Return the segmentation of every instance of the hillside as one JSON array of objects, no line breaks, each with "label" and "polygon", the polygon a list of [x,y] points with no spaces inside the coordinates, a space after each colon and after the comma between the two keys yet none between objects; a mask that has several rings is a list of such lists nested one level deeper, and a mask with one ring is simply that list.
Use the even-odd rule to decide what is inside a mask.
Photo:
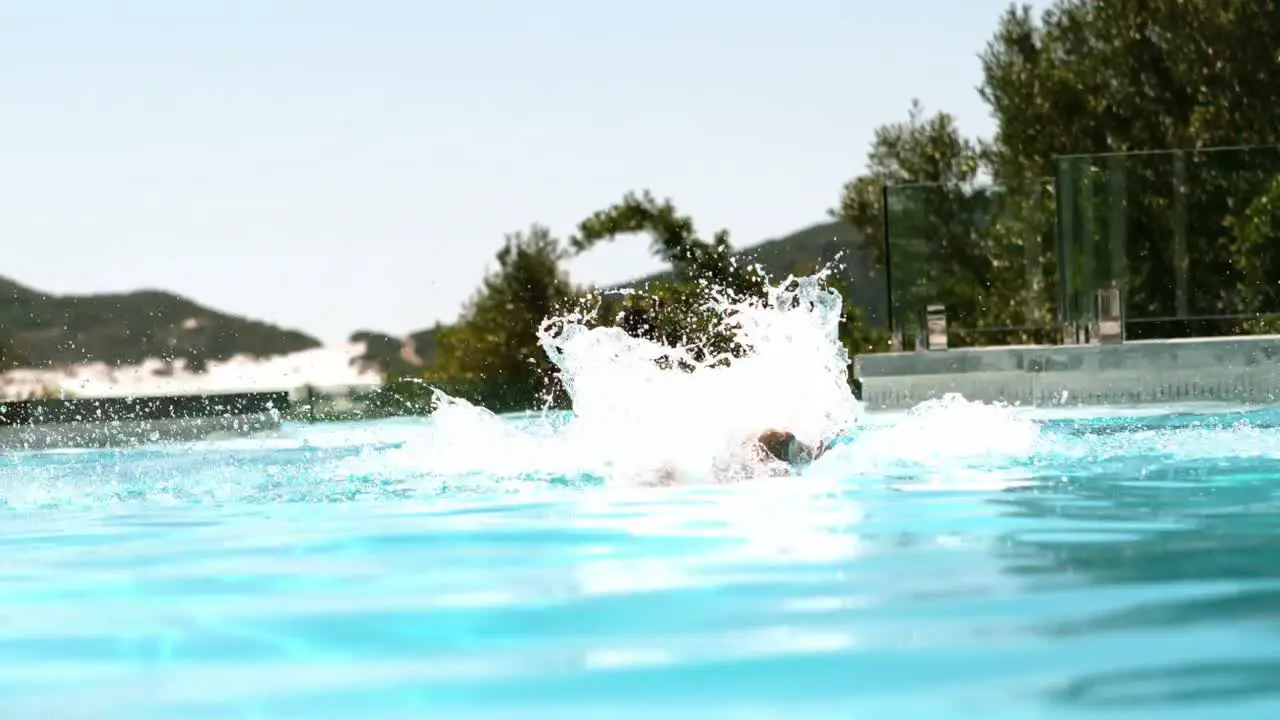
[{"label": "hillside", "polygon": [[[319,341],[302,333],[212,310],[175,294],[149,290],[115,294],[57,296],[26,287],[0,276],[0,369],[17,365],[38,368],[98,361],[117,366],[139,363],[148,358],[186,359],[189,367],[198,370],[208,362],[237,356],[270,357],[319,347]],[[810,270],[834,259],[843,250],[843,268],[838,272],[851,296],[845,300],[861,308],[874,327],[883,326],[885,314],[885,288],[883,275],[874,275],[868,257],[858,249],[854,229],[841,222],[826,222],[739,250],[735,255],[762,264],[774,277]],[[438,328],[426,328],[403,338],[372,331],[357,331],[350,340],[365,343],[366,351],[356,360],[368,369],[394,373],[408,372],[433,357]],[[625,286],[640,286],[663,277],[665,273],[629,281]]]},{"label": "hillside", "polygon": [[365,351],[353,360],[365,368],[387,374],[397,375],[410,374],[434,357],[439,326],[412,333],[406,338],[373,331],[357,331],[350,336],[349,340],[354,343],[364,343]]},{"label": "hillside", "polygon": [[177,295],[150,289],[120,294],[72,295],[58,296],[32,289],[0,276],[0,364],[39,367],[95,362],[118,366],[138,363],[148,358],[186,359],[189,368],[198,369],[210,360],[225,360],[237,355],[268,357],[319,347],[319,341],[302,333],[216,311]]},{"label": "hillside", "polygon": [[[858,235],[847,223],[832,221],[814,225],[783,237],[762,242],[739,250],[734,255],[749,261],[758,262],[776,279],[797,272],[808,272],[833,260],[843,251],[841,258],[843,265],[837,273],[850,294],[845,301],[861,309],[873,327],[882,328],[886,321],[886,288],[883,274],[874,273],[869,257],[858,248]],[[418,360],[429,361],[434,351],[437,328],[428,328],[411,334],[407,343],[401,338],[377,332],[363,331],[352,334],[351,341],[366,343],[366,352],[358,359],[367,366],[396,374],[412,371]],[[670,273],[660,273],[620,284],[619,287],[637,287],[667,277]]]}]

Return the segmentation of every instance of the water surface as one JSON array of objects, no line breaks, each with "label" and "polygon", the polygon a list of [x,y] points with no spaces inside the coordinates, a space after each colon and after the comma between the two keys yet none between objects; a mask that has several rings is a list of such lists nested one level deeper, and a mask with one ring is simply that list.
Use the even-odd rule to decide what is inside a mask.
[{"label": "water surface", "polygon": [[0,459],[0,707],[4,718],[546,718],[879,718],[1280,718],[1280,412],[1255,410],[1024,413],[952,402],[908,414],[874,417],[799,478],[651,489],[612,482],[596,468],[577,473],[561,459],[543,468],[511,447],[451,447],[472,457],[470,469],[423,440],[432,430],[428,420],[288,427],[271,437],[119,451],[20,452]]}]

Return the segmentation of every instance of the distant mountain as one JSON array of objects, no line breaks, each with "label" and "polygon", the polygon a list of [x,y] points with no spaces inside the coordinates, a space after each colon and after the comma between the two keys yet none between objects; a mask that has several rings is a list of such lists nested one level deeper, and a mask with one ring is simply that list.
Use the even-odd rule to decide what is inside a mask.
[{"label": "distant mountain", "polygon": [[209,361],[224,360],[237,355],[268,357],[319,347],[321,342],[303,333],[212,310],[180,296],[161,291],[144,290],[120,294],[70,295],[57,296],[30,288],[0,276],[0,339],[6,364],[41,367],[100,362],[115,365],[135,364],[149,358],[186,359],[188,367],[196,371]]},{"label": "distant mountain", "polygon": [[[807,273],[839,258],[842,266],[837,273],[850,293],[845,302],[861,309],[873,327],[885,327],[887,303],[884,273],[876,273],[867,254],[859,248],[859,236],[853,228],[844,222],[833,221],[813,225],[786,236],[747,247],[735,252],[735,256],[759,263],[775,278],[782,278],[790,274]],[[367,345],[364,355],[357,359],[370,369],[377,368],[395,374],[411,372],[423,362],[429,362],[434,354],[438,327],[415,332],[406,339],[371,331],[361,331],[350,336],[353,342],[363,342]],[[641,287],[648,283],[670,277],[671,273],[667,271],[619,284],[618,287]]]},{"label": "distant mountain", "polygon": [[[150,290],[116,294],[58,296],[32,289],[0,276],[0,370],[12,365],[43,367],[93,362],[121,365],[135,364],[149,358],[185,359],[189,368],[197,371],[205,363],[241,355],[268,357],[319,347],[321,342],[303,333],[216,311],[172,293]],[[775,277],[812,270],[841,256],[842,268],[838,273],[851,293],[846,301],[862,309],[873,326],[883,327],[886,307],[884,276],[874,271],[867,255],[858,248],[858,234],[848,225],[838,221],[817,224],[781,238],[770,240],[739,250],[735,255],[761,264]],[[418,331],[404,338],[372,331],[359,331],[350,340],[365,343],[365,353],[354,360],[368,368],[396,374],[411,372],[434,357],[439,326]],[[636,279],[620,285],[638,287],[667,276],[669,272]]]}]

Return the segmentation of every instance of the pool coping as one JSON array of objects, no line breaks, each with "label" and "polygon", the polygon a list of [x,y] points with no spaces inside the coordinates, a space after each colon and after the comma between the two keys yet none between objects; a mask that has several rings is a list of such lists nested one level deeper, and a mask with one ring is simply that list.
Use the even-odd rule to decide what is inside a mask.
[{"label": "pool coping", "polygon": [[956,392],[968,400],[1032,407],[1105,406],[1205,402],[1257,405],[1274,403],[1280,396],[1280,334],[1167,340],[1149,340],[1100,345],[1024,345],[862,355],[854,358],[854,375],[861,383],[863,401],[868,411],[904,409]]}]

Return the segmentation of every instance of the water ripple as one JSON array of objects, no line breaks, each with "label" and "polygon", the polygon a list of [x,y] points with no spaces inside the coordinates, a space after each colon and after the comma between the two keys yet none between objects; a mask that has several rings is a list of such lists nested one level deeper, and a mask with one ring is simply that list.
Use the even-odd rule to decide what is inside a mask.
[{"label": "water ripple", "polygon": [[802,476],[719,486],[635,488],[562,472],[505,480],[436,472],[412,438],[417,422],[288,429],[277,438],[119,452],[22,454],[0,461],[0,689],[6,718],[490,718],[1099,717],[1275,717],[1280,711],[1280,464],[1274,413],[1028,419],[982,408],[982,435],[927,449],[919,439],[940,426],[937,418],[898,415],[870,423]]}]

